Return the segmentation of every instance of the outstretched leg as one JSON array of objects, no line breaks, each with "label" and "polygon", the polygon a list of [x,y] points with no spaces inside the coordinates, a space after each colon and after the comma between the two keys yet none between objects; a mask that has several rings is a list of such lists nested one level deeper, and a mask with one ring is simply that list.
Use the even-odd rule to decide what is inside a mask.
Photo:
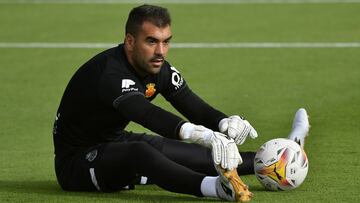
[{"label": "outstretched leg", "polygon": [[[188,194],[198,196],[214,197],[233,201],[237,200],[237,188],[232,186],[228,180],[224,184],[222,177],[206,176],[201,173],[196,172],[169,159],[151,145],[145,142],[133,141],[135,142],[113,142],[98,145],[82,152],[71,158],[69,162],[56,163],[58,180],[64,190],[77,191],[93,191],[97,190],[105,192],[110,192],[119,190],[132,183],[138,175],[144,175],[151,178],[154,183],[166,190],[174,192]],[[57,158],[56,161],[62,161]]]},{"label": "outstretched leg", "polygon": [[147,143],[143,142],[119,143],[106,143],[99,159],[94,167],[98,184],[101,190],[108,191],[113,191],[118,190],[130,183],[130,179],[134,179],[138,175],[143,175],[150,178],[153,182],[162,188],[169,191],[194,195],[198,196],[202,196],[200,189],[200,185],[205,175],[194,171],[171,160]]},{"label": "outstretched leg", "polygon": [[[129,142],[140,141],[145,142],[149,144],[155,148],[163,154],[168,158],[177,163],[200,173],[213,176],[217,176],[217,172],[215,169],[214,164],[211,153],[211,149],[197,144],[188,143],[176,140],[174,140],[158,136],[153,136],[123,131],[118,135],[120,140],[123,142]],[[255,156],[255,152],[240,152],[243,162],[237,169],[238,174],[243,175],[254,174],[253,162]]]},{"label": "outstretched leg", "polygon": [[[197,144],[190,144],[175,140],[172,140],[164,138],[163,145],[162,149],[160,149],[162,153],[170,159],[178,163],[198,172],[203,173],[207,175],[216,175],[218,174],[215,168],[211,153],[211,149]],[[255,152],[239,152],[243,160],[242,164],[238,166],[237,171],[240,175],[254,174],[253,162],[255,156]]]}]

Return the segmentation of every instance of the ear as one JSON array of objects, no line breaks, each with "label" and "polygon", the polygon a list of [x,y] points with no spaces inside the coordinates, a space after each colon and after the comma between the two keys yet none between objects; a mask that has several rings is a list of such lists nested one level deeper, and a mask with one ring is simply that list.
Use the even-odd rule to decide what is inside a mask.
[{"label": "ear", "polygon": [[134,36],[129,33],[127,33],[125,37],[125,44],[128,50],[131,51],[132,51],[134,46],[135,40]]}]

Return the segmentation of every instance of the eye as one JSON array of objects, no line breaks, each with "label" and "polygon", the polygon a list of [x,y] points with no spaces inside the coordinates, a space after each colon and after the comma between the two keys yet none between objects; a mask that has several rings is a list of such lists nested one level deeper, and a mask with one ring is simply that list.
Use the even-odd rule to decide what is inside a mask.
[{"label": "eye", "polygon": [[148,42],[146,43],[153,45],[151,44],[156,44],[156,40],[152,38],[148,38],[146,41]]},{"label": "eye", "polygon": [[163,43],[166,45],[170,44],[170,40],[165,40]]}]

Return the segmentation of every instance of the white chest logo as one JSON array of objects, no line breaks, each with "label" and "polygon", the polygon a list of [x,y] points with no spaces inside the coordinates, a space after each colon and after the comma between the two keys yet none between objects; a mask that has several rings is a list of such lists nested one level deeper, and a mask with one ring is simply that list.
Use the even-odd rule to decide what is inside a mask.
[{"label": "white chest logo", "polygon": [[130,87],[136,84],[135,83],[133,80],[129,79],[123,79],[122,82],[122,92],[127,92],[138,91],[138,88]]},{"label": "white chest logo", "polygon": [[135,85],[135,82],[133,80],[127,79],[123,79],[122,82],[122,88],[128,88],[132,85]]}]

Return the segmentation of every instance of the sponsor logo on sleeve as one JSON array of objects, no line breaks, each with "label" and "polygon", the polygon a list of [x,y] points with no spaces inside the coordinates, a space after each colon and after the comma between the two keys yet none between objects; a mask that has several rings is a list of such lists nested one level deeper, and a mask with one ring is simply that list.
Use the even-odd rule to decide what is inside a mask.
[{"label": "sponsor logo on sleeve", "polygon": [[184,82],[182,77],[181,76],[179,71],[174,67],[170,67],[170,69],[174,71],[172,74],[171,79],[173,85],[175,86],[175,90],[177,90],[183,85],[183,81]]},{"label": "sponsor logo on sleeve", "polygon": [[155,85],[154,83],[150,83],[146,85],[146,89],[147,88],[145,92],[145,97],[148,98],[152,97],[155,93],[156,92]]},{"label": "sponsor logo on sleeve", "polygon": [[138,91],[138,88],[132,87],[133,85],[134,87],[135,83],[133,80],[129,79],[123,79],[122,82],[122,92],[125,92]]},{"label": "sponsor logo on sleeve", "polygon": [[97,149],[95,149],[91,151],[86,154],[85,159],[89,161],[90,162],[91,162],[96,158],[98,153]]}]

